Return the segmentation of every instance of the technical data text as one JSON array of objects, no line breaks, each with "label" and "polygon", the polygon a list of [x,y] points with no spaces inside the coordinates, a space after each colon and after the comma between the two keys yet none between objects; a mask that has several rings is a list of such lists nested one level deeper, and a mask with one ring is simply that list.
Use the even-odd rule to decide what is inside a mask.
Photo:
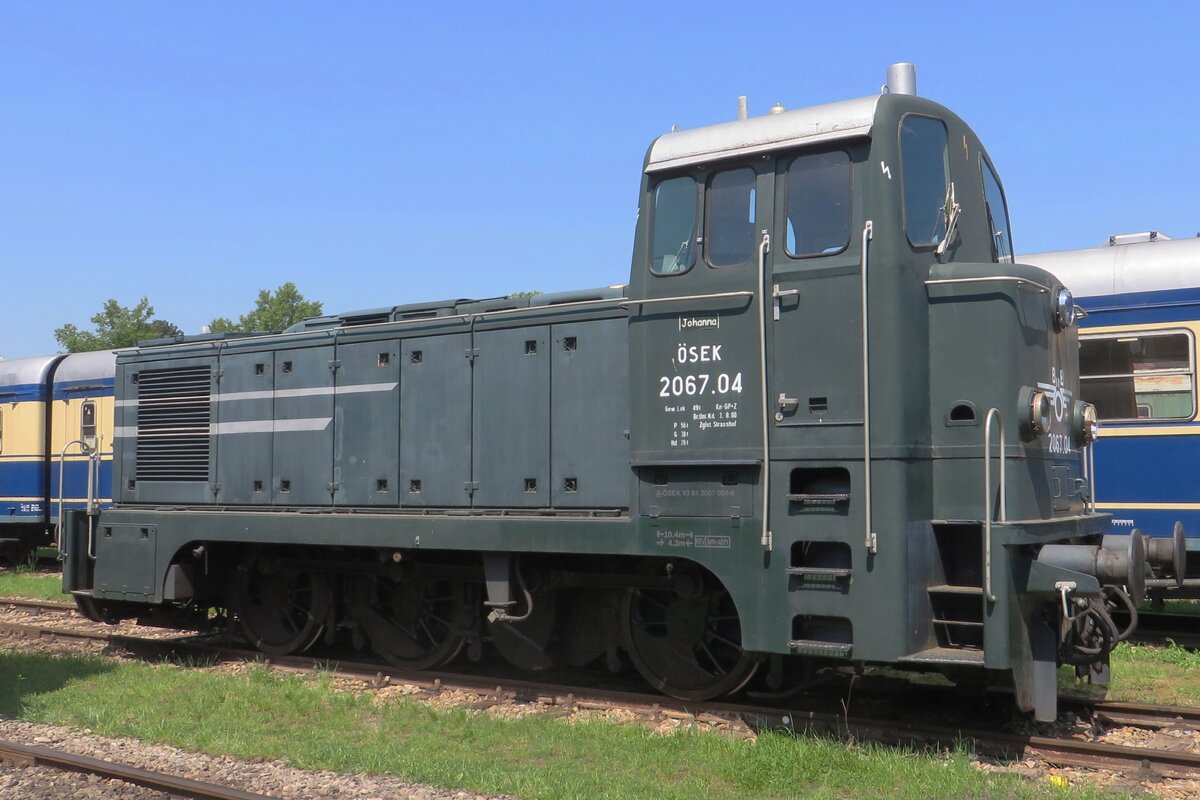
[{"label": "technical data text", "polygon": [[722,360],[722,344],[692,345],[682,341],[675,349],[671,363],[672,374],[658,377],[658,397],[667,400],[663,404],[663,411],[671,420],[670,448],[686,448],[708,431],[738,427],[739,401],[743,391],[743,375],[741,371],[727,369]]}]

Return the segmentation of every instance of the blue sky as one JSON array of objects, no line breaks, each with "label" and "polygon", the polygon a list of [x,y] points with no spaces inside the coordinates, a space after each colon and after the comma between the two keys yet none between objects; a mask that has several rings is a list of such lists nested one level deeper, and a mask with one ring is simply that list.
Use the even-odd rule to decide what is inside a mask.
[{"label": "blue sky", "polygon": [[1198,5],[1192,4],[1018,3],[992,4],[614,3],[9,3],[0,8],[0,264],[5,302],[0,321],[0,353],[10,358],[55,351],[54,326],[86,322],[109,296],[129,305],[147,295],[160,315],[193,333],[215,316],[236,316],[250,308],[257,291],[291,280],[330,311],[457,297],[483,297],[530,289],[559,291],[627,280],[640,166],[647,144],[673,124],[686,128],[733,119],[738,94],[749,95],[751,114],[764,114],[777,100],[792,108],[875,93],[895,60],[917,63],[919,92],[954,109],[974,127],[991,153],[1007,189],[1018,253],[1096,245],[1115,232],[1156,229],[1177,237],[1200,232]]}]

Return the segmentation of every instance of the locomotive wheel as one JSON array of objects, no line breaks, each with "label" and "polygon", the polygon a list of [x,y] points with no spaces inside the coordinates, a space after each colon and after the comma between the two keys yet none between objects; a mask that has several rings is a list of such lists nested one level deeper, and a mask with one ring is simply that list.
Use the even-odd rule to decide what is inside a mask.
[{"label": "locomotive wheel", "polygon": [[328,580],[324,574],[279,563],[261,553],[250,553],[237,568],[234,599],[234,607],[245,635],[259,650],[271,655],[286,655],[305,651],[319,639],[324,629],[331,603],[331,592]]},{"label": "locomotive wheel", "polygon": [[358,613],[374,650],[392,664],[408,669],[427,669],[446,664],[455,658],[463,647],[473,616],[472,608],[467,602],[464,583],[439,579],[424,579],[401,581],[382,576],[372,578]]},{"label": "locomotive wheel", "polygon": [[707,700],[738,691],[750,681],[761,662],[760,657],[742,650],[739,618],[731,597],[719,582],[695,568],[676,569],[672,589],[629,588],[626,593],[622,610],[625,646],[635,666],[648,683],[668,695],[687,700]]}]

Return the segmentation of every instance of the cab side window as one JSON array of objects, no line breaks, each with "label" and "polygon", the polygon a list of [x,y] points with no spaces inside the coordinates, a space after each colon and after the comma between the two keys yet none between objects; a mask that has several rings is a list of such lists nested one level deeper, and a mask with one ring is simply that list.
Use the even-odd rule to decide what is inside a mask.
[{"label": "cab side window", "polygon": [[1089,337],[1080,341],[1080,390],[1082,399],[1095,405],[1101,420],[1190,420],[1195,414],[1195,373],[1191,335],[1185,331],[1156,331],[1152,332]]},{"label": "cab side window", "polygon": [[994,260],[1000,263],[1013,263],[1013,249],[1011,231],[1005,198],[999,181],[989,163],[980,156],[981,175],[983,180],[985,205],[991,240],[991,247]]},{"label": "cab side window", "polygon": [[946,197],[949,184],[948,143],[947,129],[941,120],[909,114],[901,121],[900,137],[903,184],[903,202],[906,233],[911,244],[916,247],[936,245],[944,238],[946,231]]},{"label": "cab side window", "polygon": [[714,267],[730,267],[747,263],[752,259],[756,246],[756,175],[752,168],[739,168],[716,172],[709,182],[708,191],[706,237],[707,241],[706,256],[709,264]]},{"label": "cab side window", "polygon": [[843,151],[800,156],[793,160],[787,171],[787,253],[793,257],[806,257],[840,252],[848,246],[850,233],[850,210],[851,172],[849,154]]},{"label": "cab side window", "polygon": [[671,274],[685,272],[693,266],[695,259],[695,250],[698,192],[696,181],[690,175],[662,181],[655,187],[651,239],[651,271],[658,274]]}]

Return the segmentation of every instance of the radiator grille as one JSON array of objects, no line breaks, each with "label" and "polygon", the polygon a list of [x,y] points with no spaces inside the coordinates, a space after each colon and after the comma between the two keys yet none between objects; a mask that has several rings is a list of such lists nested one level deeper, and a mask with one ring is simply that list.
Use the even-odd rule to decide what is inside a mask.
[{"label": "radiator grille", "polygon": [[145,370],[138,373],[136,472],[139,481],[207,481],[209,477],[211,405],[211,365],[180,368]]}]

